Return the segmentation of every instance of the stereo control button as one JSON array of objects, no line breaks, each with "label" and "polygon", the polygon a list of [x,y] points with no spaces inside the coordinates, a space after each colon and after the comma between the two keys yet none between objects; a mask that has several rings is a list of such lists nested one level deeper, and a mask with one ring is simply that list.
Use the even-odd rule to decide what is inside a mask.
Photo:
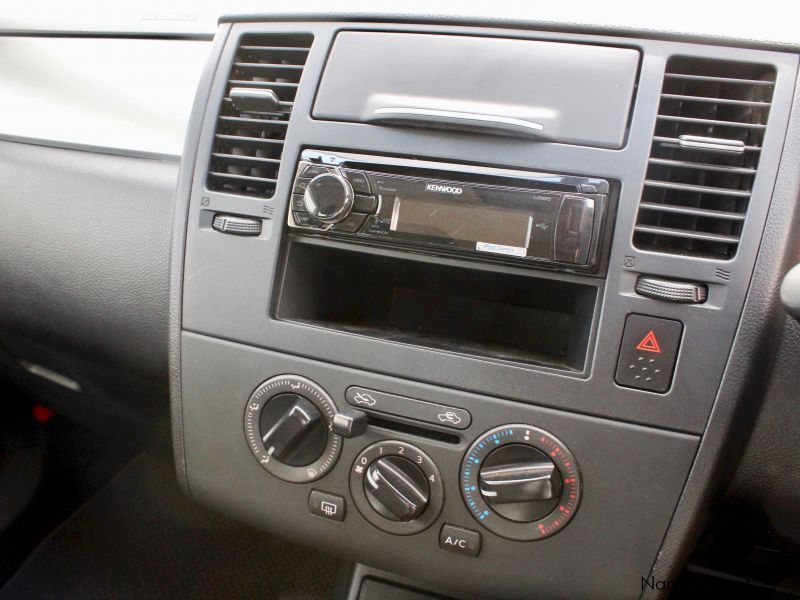
[{"label": "stereo control button", "polygon": [[305,206],[304,201],[302,195],[294,194],[292,197],[292,210],[295,211],[305,212]]},{"label": "stereo control button", "polygon": [[378,205],[378,201],[377,197],[356,194],[354,200],[353,207],[353,211],[364,213],[374,214],[377,210]]},{"label": "stereo control button", "polygon": [[301,175],[302,177],[310,179],[316,176],[322,174],[330,172],[327,168],[319,165],[308,165],[303,171]]},{"label": "stereo control button", "polygon": [[298,194],[302,196],[304,193],[308,184],[312,180],[309,178],[297,178],[295,181],[292,193],[298,195]]},{"label": "stereo control button", "polygon": [[298,211],[293,212],[294,219],[297,225],[304,227],[322,227],[322,223],[310,215],[306,212]]},{"label": "stereo control button", "polygon": [[442,550],[471,557],[475,557],[479,554],[481,546],[481,536],[479,532],[447,524],[445,524],[440,531],[439,541],[439,545]]},{"label": "stereo control button", "polygon": [[559,262],[573,263],[580,265],[586,265],[588,261],[594,220],[595,200],[587,197],[564,195],[556,227],[555,250],[555,260]]},{"label": "stereo control button", "polygon": [[352,186],[355,193],[358,194],[370,194],[371,192],[368,178],[365,173],[359,171],[343,170],[342,172]]},{"label": "stereo control button", "polygon": [[351,213],[343,220],[336,224],[333,228],[333,230],[338,232],[353,233],[357,232],[363,225],[368,215],[355,213]]}]

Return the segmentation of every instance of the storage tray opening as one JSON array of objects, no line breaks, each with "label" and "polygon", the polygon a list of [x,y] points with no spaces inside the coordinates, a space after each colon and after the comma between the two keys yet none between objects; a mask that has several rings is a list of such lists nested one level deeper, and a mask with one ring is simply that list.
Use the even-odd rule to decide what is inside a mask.
[{"label": "storage tray opening", "polygon": [[385,340],[489,358],[581,371],[584,367],[597,290],[594,286],[538,277],[524,273],[495,272],[291,241],[286,252],[286,261],[275,313],[277,319],[304,323]]}]

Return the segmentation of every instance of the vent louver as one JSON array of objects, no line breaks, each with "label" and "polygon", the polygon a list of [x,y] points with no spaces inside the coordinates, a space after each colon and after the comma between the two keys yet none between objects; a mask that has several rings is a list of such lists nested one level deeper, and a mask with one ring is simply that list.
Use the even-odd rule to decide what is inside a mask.
[{"label": "vent louver", "polygon": [[[287,126],[300,79],[313,38],[305,34],[243,35],[233,62],[217,122],[208,173],[207,186],[210,190],[266,198],[274,195]],[[248,94],[247,90],[255,90],[277,100],[277,105],[256,111],[252,105],[232,99],[231,90],[239,94]]]},{"label": "vent louver", "polygon": [[758,164],[772,98],[776,74],[773,66],[692,58],[676,57],[668,60],[646,179],[634,233],[634,245],[641,249],[730,260],[735,255],[746,215]]}]

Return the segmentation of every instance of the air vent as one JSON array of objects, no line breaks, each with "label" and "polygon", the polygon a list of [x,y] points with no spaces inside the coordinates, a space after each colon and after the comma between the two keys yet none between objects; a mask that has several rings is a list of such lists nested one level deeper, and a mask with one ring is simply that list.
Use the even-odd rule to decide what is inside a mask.
[{"label": "air vent", "polygon": [[722,259],[731,259],[737,251],[757,170],[775,83],[775,70],[772,66],[678,57],[668,60],[648,169],[634,234],[634,245],[641,249]]},{"label": "air vent", "polygon": [[313,39],[311,35],[280,34],[276,35],[243,35],[233,62],[217,122],[208,175],[207,185],[210,190],[266,198],[274,194],[287,127],[303,69]]}]

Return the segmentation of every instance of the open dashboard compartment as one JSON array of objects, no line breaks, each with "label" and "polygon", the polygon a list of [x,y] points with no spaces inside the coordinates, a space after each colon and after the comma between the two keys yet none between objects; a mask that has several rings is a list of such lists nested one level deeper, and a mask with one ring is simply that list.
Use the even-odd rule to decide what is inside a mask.
[{"label": "open dashboard compartment", "polygon": [[401,258],[291,240],[288,246],[275,311],[277,319],[304,323],[396,342],[490,358],[580,371],[584,368],[597,291],[594,285],[539,277],[535,274],[494,271],[435,263],[415,258]]}]

